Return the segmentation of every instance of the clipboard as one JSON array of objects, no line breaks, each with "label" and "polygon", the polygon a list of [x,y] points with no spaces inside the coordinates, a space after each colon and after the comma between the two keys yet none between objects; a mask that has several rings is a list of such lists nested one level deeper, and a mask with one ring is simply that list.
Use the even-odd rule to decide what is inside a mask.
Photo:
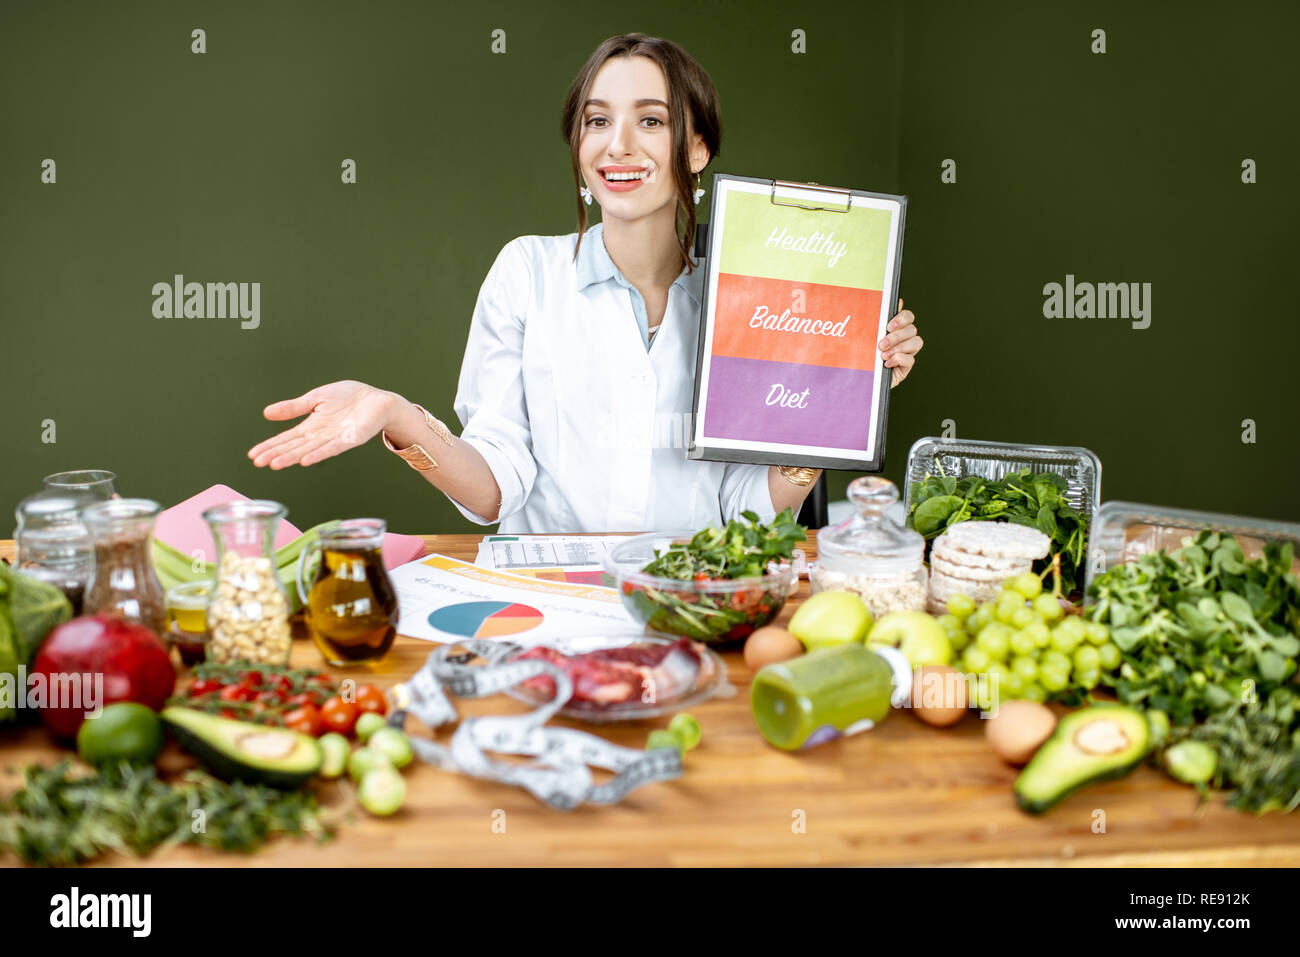
[{"label": "clipboard", "polygon": [[880,472],[883,467],[892,370],[884,367],[877,345],[897,309],[907,198],[901,195],[714,173],[704,264],[705,272],[688,459]]}]

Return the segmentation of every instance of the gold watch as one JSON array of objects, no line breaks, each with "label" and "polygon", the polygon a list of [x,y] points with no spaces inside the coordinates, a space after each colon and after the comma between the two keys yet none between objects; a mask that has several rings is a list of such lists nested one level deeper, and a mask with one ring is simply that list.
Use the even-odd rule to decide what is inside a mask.
[{"label": "gold watch", "polygon": [[[382,440],[385,447],[406,461],[410,466],[418,471],[428,471],[438,467],[438,463],[421,444],[415,443],[405,448],[399,449],[394,446],[385,433],[381,432]],[[423,414],[426,424],[449,448],[453,443],[453,438],[447,426],[422,406],[412,403]]]}]

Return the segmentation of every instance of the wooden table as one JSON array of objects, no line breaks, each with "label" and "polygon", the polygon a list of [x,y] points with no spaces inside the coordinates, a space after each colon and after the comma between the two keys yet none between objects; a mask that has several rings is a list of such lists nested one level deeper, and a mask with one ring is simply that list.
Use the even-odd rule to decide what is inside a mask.
[{"label": "wooden table", "polygon": [[[393,819],[372,819],[359,812],[327,845],[284,839],[249,857],[181,847],[144,859],[146,864],[178,866],[577,865],[1090,865],[1300,865],[1300,827],[1294,817],[1275,814],[1259,818],[1214,804],[1199,808],[1196,793],[1145,766],[1119,781],[1087,787],[1039,818],[1017,810],[1010,789],[1016,773],[993,756],[974,715],[946,730],[929,728],[907,713],[896,713],[874,730],[797,755],[767,747],[754,726],[747,706],[751,673],[737,652],[724,654],[735,694],[690,709],[704,728],[701,746],[686,755],[686,773],[677,781],[647,785],[618,806],[557,813],[521,790],[419,766],[408,769],[406,805]],[[40,729],[0,731],[1,768],[54,759],[60,753]],[[404,679],[425,661],[430,645],[401,637],[374,681],[386,685]],[[473,561],[479,535],[426,536],[429,550]],[[667,725],[663,719],[595,730],[621,745],[643,747],[649,730]],[[462,714],[502,713],[523,707],[501,696],[483,701],[457,701]],[[297,644],[294,664],[320,667],[320,656],[309,642]],[[333,783],[321,787],[322,802],[336,806],[344,800]],[[809,590],[806,580],[777,621],[784,623]],[[168,747],[162,766],[181,767],[187,758]],[[16,788],[17,777],[0,769],[0,793]],[[101,862],[126,866],[141,862],[114,856]],[[12,542],[2,542],[0,557],[13,558]]]}]

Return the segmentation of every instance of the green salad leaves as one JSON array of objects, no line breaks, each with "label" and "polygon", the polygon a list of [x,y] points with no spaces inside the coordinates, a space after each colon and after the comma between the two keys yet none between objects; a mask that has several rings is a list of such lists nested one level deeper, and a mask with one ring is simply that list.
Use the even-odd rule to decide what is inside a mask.
[{"label": "green salad leaves", "polygon": [[730,520],[724,530],[709,526],[695,534],[689,543],[672,545],[662,552],[656,552],[656,558],[642,569],[646,574],[685,581],[693,580],[700,576],[730,579],[762,576],[769,561],[790,561],[795,548],[805,540],[807,529],[797,523],[790,507],[776,515],[770,527],[760,524],[758,515],[750,510],[742,513],[747,522]]}]

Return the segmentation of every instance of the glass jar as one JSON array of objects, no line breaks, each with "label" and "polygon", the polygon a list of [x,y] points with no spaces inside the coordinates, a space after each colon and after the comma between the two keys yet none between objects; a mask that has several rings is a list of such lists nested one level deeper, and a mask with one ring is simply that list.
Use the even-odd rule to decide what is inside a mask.
[{"label": "glass jar", "polygon": [[84,596],[84,614],[109,613],[139,622],[161,636],[165,626],[164,595],[152,562],[152,530],[161,507],[152,500],[117,498],[85,506],[80,512],[93,544],[95,560],[94,573]]},{"label": "glass jar", "polygon": [[45,476],[42,481],[43,489],[91,502],[107,500],[118,497],[115,486],[116,474],[108,470],[89,469],[61,472]]},{"label": "glass jar", "polygon": [[[318,541],[304,550],[299,557],[298,588],[304,605],[306,623],[315,644],[331,665],[373,664],[382,659],[393,645],[399,613],[397,596],[382,559],[382,542],[386,527],[380,519],[349,519],[321,530]],[[310,589],[305,586],[304,569],[309,565],[309,553],[320,549],[320,559]]]},{"label": "glass jar", "polygon": [[183,665],[190,667],[202,663],[206,657],[207,626],[206,621],[208,606],[213,583],[206,581],[180,583],[166,592],[166,610],[167,630],[164,636],[168,645],[176,648]]},{"label": "glass jar", "polygon": [[72,606],[74,616],[82,613],[86,589],[95,573],[95,554],[89,533],[79,514],[80,501],[70,497],[43,492],[23,500],[16,511],[17,527],[15,534],[17,551],[15,567],[28,576],[55,585],[67,596]]},{"label": "glass jar", "polygon": [[202,512],[211,529],[217,551],[214,590],[207,609],[207,659],[221,664],[239,660],[259,664],[288,665],[292,645],[288,596],[279,580],[274,555],[274,542],[279,523],[288,512],[279,502],[252,500],[212,507]]},{"label": "glass jar", "polygon": [[848,485],[848,498],[858,512],[839,524],[821,529],[818,535],[818,558],[809,575],[813,593],[828,590],[846,590],[859,594],[875,617],[899,610],[925,611],[927,605],[928,577],[924,562],[925,540],[921,534],[898,523],[887,513],[899,498],[896,485],[881,476],[862,476]]}]

